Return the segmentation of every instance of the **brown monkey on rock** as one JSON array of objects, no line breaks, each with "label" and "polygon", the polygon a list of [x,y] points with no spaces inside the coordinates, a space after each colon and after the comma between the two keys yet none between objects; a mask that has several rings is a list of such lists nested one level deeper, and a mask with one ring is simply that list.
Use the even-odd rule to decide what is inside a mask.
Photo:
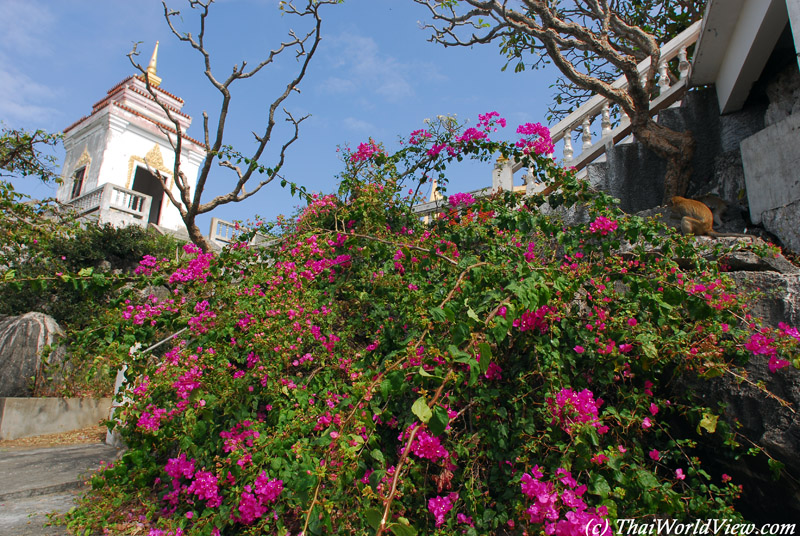
[{"label": "brown monkey on rock", "polygon": [[700,201],[685,198],[678,196],[670,198],[670,207],[681,219],[681,229],[684,234],[703,235],[714,237],[744,237],[755,238],[751,235],[738,233],[718,233],[713,230],[714,216],[710,208]]}]

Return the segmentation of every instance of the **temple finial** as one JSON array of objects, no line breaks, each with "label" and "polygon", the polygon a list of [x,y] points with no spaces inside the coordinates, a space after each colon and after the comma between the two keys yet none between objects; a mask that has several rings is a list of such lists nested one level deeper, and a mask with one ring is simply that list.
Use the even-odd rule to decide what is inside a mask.
[{"label": "temple finial", "polygon": [[159,42],[157,41],[151,58],[147,70],[147,77],[151,85],[155,87],[159,86],[161,82],[161,78],[157,77],[157,58]]}]

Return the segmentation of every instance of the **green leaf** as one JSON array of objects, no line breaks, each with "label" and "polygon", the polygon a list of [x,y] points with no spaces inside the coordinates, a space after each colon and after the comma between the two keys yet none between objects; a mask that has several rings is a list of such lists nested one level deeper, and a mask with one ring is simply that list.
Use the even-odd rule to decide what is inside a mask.
[{"label": "green leaf", "polygon": [[703,413],[703,417],[700,422],[697,428],[697,433],[702,435],[701,428],[712,434],[716,431],[718,416],[708,413]]},{"label": "green leaf", "polygon": [[466,323],[460,322],[452,327],[451,332],[452,341],[457,345],[462,343],[468,339],[470,334],[470,330]]},{"label": "green leaf", "polygon": [[446,317],[444,312],[441,308],[436,307],[429,309],[429,311],[434,321],[439,322],[446,322]]},{"label": "green leaf", "polygon": [[449,417],[447,411],[443,408],[438,406],[433,409],[432,417],[428,423],[428,427],[433,435],[438,436],[442,434],[449,423]]},{"label": "green leaf", "polygon": [[480,362],[479,362],[482,373],[486,373],[492,358],[491,348],[488,344],[484,342],[479,344],[478,347],[481,358]]},{"label": "green leaf", "polygon": [[777,460],[770,458],[768,461],[768,465],[772,474],[774,480],[779,479],[781,473],[784,468],[784,464]]},{"label": "green leaf", "polygon": [[481,322],[479,318],[473,309],[470,307],[467,312],[467,316],[477,322]]},{"label": "green leaf", "polygon": [[432,416],[432,412],[428,406],[424,397],[420,397],[413,404],[411,409],[413,414],[419,418],[421,422],[426,423],[430,420]]},{"label": "green leaf", "polygon": [[420,366],[418,372],[421,376],[426,377],[436,377],[426,371],[424,369],[422,366]]},{"label": "green leaf", "polygon": [[460,362],[467,362],[470,360],[474,360],[474,358],[464,351],[460,350],[457,346],[450,344],[452,345],[448,345],[448,351],[454,359]]},{"label": "green leaf", "polygon": [[659,482],[652,473],[643,469],[636,470],[636,475],[637,479],[644,489],[651,489],[655,488],[659,486]]},{"label": "green leaf", "polygon": [[389,526],[389,530],[396,536],[416,536],[417,532],[412,526],[398,523]]},{"label": "green leaf", "polygon": [[89,267],[85,268],[83,268],[78,272],[78,276],[83,277],[87,277],[91,276],[93,272],[93,268]]},{"label": "green leaf", "polygon": [[370,453],[370,455],[373,459],[382,464],[385,463],[385,459],[383,454],[381,450],[377,449],[373,449]]},{"label": "green leaf", "polygon": [[379,510],[375,509],[369,509],[365,511],[365,516],[369,525],[376,530],[380,527],[380,525],[382,518],[382,514]]},{"label": "green leaf", "polygon": [[611,489],[608,483],[604,477],[598,474],[593,477],[591,482],[590,491],[592,494],[597,495],[603,498],[607,498],[611,491]]},{"label": "green leaf", "polygon": [[8,270],[8,271],[4,273],[3,277],[4,281],[10,281],[14,279],[15,277],[15,270]]}]

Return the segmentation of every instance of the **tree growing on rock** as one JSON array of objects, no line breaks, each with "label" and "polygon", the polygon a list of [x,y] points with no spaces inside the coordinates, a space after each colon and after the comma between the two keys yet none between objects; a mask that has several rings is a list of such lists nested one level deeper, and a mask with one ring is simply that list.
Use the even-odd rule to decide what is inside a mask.
[{"label": "tree growing on rock", "polygon": [[[691,131],[680,132],[659,124],[651,117],[650,102],[656,88],[656,77],[661,58],[659,45],[702,15],[703,0],[683,0],[676,2],[655,2],[651,0],[573,0],[563,1],[541,0],[521,0],[510,5],[506,0],[413,0],[429,9],[434,22],[425,26],[433,31],[431,40],[446,46],[464,46],[500,42],[503,52],[518,71],[551,63],[557,67],[563,76],[556,85],[560,92],[556,100],[557,105],[567,103],[567,108],[552,110],[558,115],[566,115],[579,100],[597,93],[618,106],[630,119],[632,131],[639,141],[666,161],[664,200],[685,193],[691,173],[691,163],[695,145]],[[621,75],[627,79],[627,87],[615,87],[612,82]],[[642,74],[637,65],[649,57],[649,68]]]},{"label": "tree growing on rock", "polygon": [[[180,156],[185,135],[176,115],[151,86],[147,68],[136,62],[137,51],[135,47],[129,56],[133,64],[143,75],[150,93],[170,119],[175,132],[164,132],[169,138],[176,155],[173,173],[178,191],[177,196],[170,187],[170,178],[155,171],[165,194],[180,213],[192,241],[207,252],[209,245],[195,221],[198,215],[207,213],[221,205],[247,199],[278,177],[286,158],[287,150],[298,138],[300,124],[310,116],[296,117],[284,108],[285,119],[292,127],[293,133],[281,144],[274,162],[266,167],[261,163],[268,146],[275,145],[274,131],[278,120],[279,109],[293,91],[298,91],[321,40],[321,9],[327,5],[340,3],[341,0],[304,0],[296,7],[293,1],[280,2],[280,9],[283,13],[311,21],[307,33],[296,33],[290,29],[288,39],[280,43],[252,68],[245,61],[233,66],[231,72],[224,78],[213,72],[211,64],[212,55],[206,43],[206,34],[210,8],[215,0],[189,0],[190,7],[198,16],[198,30],[195,34],[178,28],[175,18],[180,18],[181,12],[170,9],[164,1],[164,16],[171,31],[180,41],[186,43],[202,57],[204,64],[204,75],[221,96],[216,125],[211,124],[208,113],[203,112],[203,135],[202,142],[207,154],[200,168],[195,188],[191,189],[190,182],[181,169]],[[298,65],[295,73],[267,106],[266,126],[252,131],[256,142],[255,148],[249,156],[237,152],[225,143],[225,131],[232,101],[231,87],[237,82],[251,78],[275,62],[280,55],[294,52]],[[202,198],[212,170],[218,167],[226,168],[235,175],[235,183],[231,191],[204,202]]]}]

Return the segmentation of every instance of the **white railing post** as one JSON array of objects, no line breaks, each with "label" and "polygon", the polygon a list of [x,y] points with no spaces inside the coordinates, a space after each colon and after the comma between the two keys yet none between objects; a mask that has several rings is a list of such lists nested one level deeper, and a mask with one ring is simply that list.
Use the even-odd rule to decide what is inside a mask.
[{"label": "white railing post", "polygon": [[570,167],[573,160],[574,152],[571,139],[572,133],[572,129],[568,129],[564,136],[563,158],[565,167]]},{"label": "white railing post", "polygon": [[582,122],[582,150],[586,150],[592,146],[592,136],[590,127],[591,123],[591,118],[587,115]]},{"label": "white railing post", "polygon": [[612,129],[611,128],[610,112],[608,100],[603,105],[601,113],[601,137],[605,137],[611,134]]},{"label": "white railing post", "polygon": [[679,62],[678,67],[680,74],[680,79],[684,80],[688,78],[691,64],[687,59],[687,46],[682,46],[679,51],[678,56]]},{"label": "white railing post", "polygon": [[659,77],[658,81],[659,91],[659,95],[664,95],[669,88],[670,84],[667,66],[666,62],[662,60],[658,66],[658,71]]}]

